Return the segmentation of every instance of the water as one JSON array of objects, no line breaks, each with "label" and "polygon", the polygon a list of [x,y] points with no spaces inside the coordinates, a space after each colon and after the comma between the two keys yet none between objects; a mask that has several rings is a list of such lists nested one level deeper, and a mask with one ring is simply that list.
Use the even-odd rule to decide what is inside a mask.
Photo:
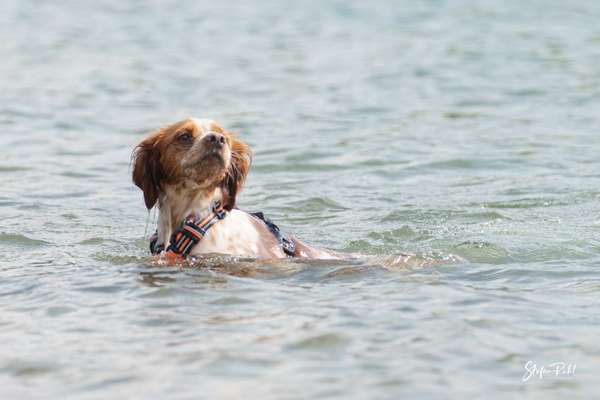
[{"label": "water", "polygon": [[[0,310],[0,398],[266,398],[270,399],[323,398],[592,398],[600,392],[599,300],[600,230],[600,134],[600,3],[589,1],[400,2],[384,1],[235,2],[163,1],[40,2],[9,0],[0,4],[0,185]],[[362,259],[343,262],[267,262],[216,257],[189,268],[158,267],[148,258],[146,236],[153,230],[155,215],[146,213],[140,191],[131,184],[129,159],[132,148],[150,129],[189,116],[210,117],[237,131],[253,147],[256,158],[239,206],[264,212],[284,228],[313,244],[359,255]],[[575,374],[522,380],[529,360],[542,367],[558,361],[576,365]]]}]

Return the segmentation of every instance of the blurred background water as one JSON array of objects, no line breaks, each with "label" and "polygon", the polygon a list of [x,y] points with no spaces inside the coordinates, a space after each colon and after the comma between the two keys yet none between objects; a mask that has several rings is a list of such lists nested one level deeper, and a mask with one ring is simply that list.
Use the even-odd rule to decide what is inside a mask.
[{"label": "blurred background water", "polygon": [[[0,308],[0,398],[257,398],[280,399],[315,398],[592,398],[600,392],[599,298],[600,232],[600,134],[600,3],[592,1],[302,1],[80,1],[44,2],[5,0],[0,5]],[[253,169],[239,202],[242,209],[263,211],[287,230],[314,244],[364,256],[349,262],[265,262],[214,257],[190,268],[153,267],[147,253],[147,236],[154,228],[155,215],[146,213],[140,191],[131,184],[129,158],[133,146],[153,128],[188,116],[211,117],[239,133],[255,150]],[[522,380],[529,359],[541,366],[557,361],[577,365],[575,375]]]}]

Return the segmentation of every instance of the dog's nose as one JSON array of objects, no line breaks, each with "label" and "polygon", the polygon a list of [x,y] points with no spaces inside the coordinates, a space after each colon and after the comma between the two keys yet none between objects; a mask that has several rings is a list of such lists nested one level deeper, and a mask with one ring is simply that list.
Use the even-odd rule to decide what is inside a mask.
[{"label": "dog's nose", "polygon": [[225,142],[226,140],[224,136],[220,134],[212,133],[208,133],[210,134],[206,135],[205,140],[209,143],[219,146],[221,146],[226,143]]}]

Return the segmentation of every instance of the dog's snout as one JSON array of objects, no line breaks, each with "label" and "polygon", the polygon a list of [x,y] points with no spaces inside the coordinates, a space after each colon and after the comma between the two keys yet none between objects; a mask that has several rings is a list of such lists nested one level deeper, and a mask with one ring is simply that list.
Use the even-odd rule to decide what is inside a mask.
[{"label": "dog's snout", "polygon": [[214,133],[208,133],[210,134],[206,135],[205,140],[209,143],[215,145],[220,146],[224,145],[226,140],[224,136],[220,134]]}]

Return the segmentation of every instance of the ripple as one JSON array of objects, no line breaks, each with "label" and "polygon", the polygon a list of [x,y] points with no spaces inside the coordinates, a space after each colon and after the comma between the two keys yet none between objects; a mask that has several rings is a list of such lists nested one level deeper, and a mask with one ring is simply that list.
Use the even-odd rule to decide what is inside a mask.
[{"label": "ripple", "polygon": [[49,193],[42,193],[30,194],[28,197],[36,199],[66,199],[81,198],[88,197],[94,194],[94,192],[86,191],[80,191],[78,192],[71,192]]},{"label": "ripple", "polygon": [[80,178],[91,178],[99,176],[99,174],[86,172],[78,171],[64,171],[59,173],[60,176],[79,179]]},{"label": "ripple", "polygon": [[[115,265],[139,264],[143,264],[152,265],[152,257],[150,256],[121,255],[112,253],[97,253],[93,256],[95,260],[100,261],[108,262]],[[91,238],[92,243],[81,243],[87,245],[93,245],[93,243],[96,239]],[[107,240],[102,240],[101,243],[107,242]]]},{"label": "ripple", "polygon": [[53,372],[58,369],[58,365],[42,362],[35,362],[20,360],[14,360],[7,363],[0,368],[0,372],[1,371],[12,374],[16,376],[24,378],[31,377],[48,374]]},{"label": "ripple", "polygon": [[486,116],[482,113],[474,112],[463,112],[456,111],[452,112],[447,112],[443,114],[444,118],[451,119],[470,119],[482,117]]},{"label": "ripple", "polygon": [[435,254],[401,254],[379,258],[378,264],[380,264],[386,269],[391,271],[406,270],[411,270],[425,268],[442,265],[459,264],[465,263],[468,261],[459,256],[452,254],[443,255]]},{"label": "ripple", "polygon": [[541,96],[547,93],[543,90],[539,88],[524,88],[518,90],[508,91],[507,95],[508,94],[512,96],[521,97],[534,97]]},{"label": "ripple", "polygon": [[2,200],[0,200],[0,207],[7,207],[18,206],[22,203],[20,201]]},{"label": "ripple", "polygon": [[339,155],[335,152],[326,152],[310,150],[287,156],[285,159],[286,163],[295,163],[303,161],[310,159],[310,160],[314,160],[326,158]]},{"label": "ripple", "polygon": [[50,317],[57,317],[73,312],[77,310],[75,307],[69,306],[51,306],[47,308],[46,309],[46,314]]},{"label": "ripple", "polygon": [[410,227],[405,225],[399,228],[387,231],[371,232],[367,235],[370,239],[377,240],[387,245],[389,244],[396,245],[404,241],[408,240],[412,240],[417,238],[430,237],[427,235],[423,235],[417,232]]},{"label": "ripple", "polygon": [[394,210],[386,214],[380,218],[379,222],[394,222],[398,221],[402,222],[409,221],[426,221],[435,220],[441,218],[445,218],[457,212],[455,210],[433,209],[417,209],[413,207],[405,209],[399,210]]},{"label": "ripple", "polygon": [[466,159],[459,158],[446,160],[436,161],[411,166],[405,169],[408,170],[421,170],[425,169],[440,170],[462,170],[509,169],[514,169],[516,165],[522,164],[526,162],[526,160],[519,158],[494,158],[476,159],[478,158]]},{"label": "ripple", "polygon": [[222,297],[216,300],[209,302],[209,304],[217,305],[236,306],[236,305],[252,303],[252,300],[244,298],[228,296],[224,297]]},{"label": "ripple", "polygon": [[479,221],[485,221],[506,220],[510,220],[512,219],[496,211],[489,211],[485,212],[477,212],[469,213],[465,214],[465,218],[470,220]]},{"label": "ripple", "polygon": [[8,296],[13,297],[16,295],[21,294],[25,294],[30,293],[40,286],[38,285],[40,284],[25,284],[21,286],[16,288],[11,287],[5,288],[3,289],[6,291],[0,291],[0,297]]},{"label": "ripple", "polygon": [[[78,242],[78,244],[83,245],[98,245],[106,243],[120,243],[119,241],[102,237],[91,237]],[[72,219],[77,220],[79,219],[79,217],[74,215],[73,214]],[[102,259],[103,255],[97,255]]]},{"label": "ripple", "polygon": [[291,203],[292,209],[301,212],[311,212],[334,211],[340,211],[347,210],[347,208],[339,204],[333,200],[329,198],[325,197],[313,197],[307,199]]},{"label": "ripple", "polygon": [[39,247],[44,246],[52,244],[43,240],[35,239],[30,238],[24,235],[16,234],[4,233],[0,233],[0,243],[6,243],[15,245],[19,246],[32,247]]},{"label": "ripple", "polygon": [[[395,222],[416,221],[429,223],[442,220],[443,222],[452,221],[457,221],[473,223],[502,220],[510,220],[512,219],[498,211],[474,211],[455,209],[457,210],[448,210],[440,209],[430,210],[409,209],[405,210],[395,210],[383,216],[379,222]],[[481,207],[480,205],[474,204],[468,207]]]},{"label": "ripple", "polygon": [[289,348],[297,350],[323,350],[340,348],[344,347],[350,343],[350,339],[345,335],[338,333],[324,333],[299,340],[290,344]]},{"label": "ripple", "polygon": [[172,326],[183,325],[184,321],[185,320],[174,318],[171,316],[165,315],[158,318],[144,318],[138,321],[133,322],[140,326],[153,328],[162,327],[167,327]]},{"label": "ripple", "polygon": [[120,376],[112,378],[102,379],[92,384],[88,384],[81,387],[81,391],[88,392],[99,390],[105,391],[114,386],[122,385],[128,383],[133,382],[137,379],[136,375],[129,374],[125,374]]},{"label": "ripple", "polygon": [[20,166],[4,166],[0,165],[0,173],[22,172],[25,171],[33,170],[33,168],[32,167]]},{"label": "ripple", "polygon": [[347,169],[347,167],[339,164],[323,163],[309,163],[289,162],[291,163],[279,164],[262,164],[253,166],[253,171],[255,172],[273,174],[273,173],[290,172],[317,172],[338,171]]},{"label": "ripple", "polygon": [[365,278],[364,274],[368,272],[373,269],[368,266],[364,265],[362,266],[348,266],[342,267],[326,273],[321,279],[325,280],[332,279],[338,281],[343,280],[349,278]]},{"label": "ripple", "polygon": [[544,207],[549,207],[567,205],[568,203],[554,199],[550,198],[529,198],[525,199],[518,199],[509,201],[495,202],[490,202],[484,203],[484,206],[488,208],[509,209],[526,209]]},{"label": "ripple", "polygon": [[125,290],[124,286],[119,284],[101,285],[96,285],[92,284],[88,285],[78,288],[77,290],[82,292],[99,293],[112,294],[120,292]]},{"label": "ripple", "polygon": [[62,216],[62,217],[68,220],[74,221],[78,221],[80,219],[78,215],[73,213],[64,213],[60,215]]},{"label": "ripple", "polygon": [[492,243],[481,241],[469,241],[467,242],[463,242],[453,246],[452,249],[461,256],[472,262],[497,264],[506,262],[512,259],[510,252],[501,246]]}]

